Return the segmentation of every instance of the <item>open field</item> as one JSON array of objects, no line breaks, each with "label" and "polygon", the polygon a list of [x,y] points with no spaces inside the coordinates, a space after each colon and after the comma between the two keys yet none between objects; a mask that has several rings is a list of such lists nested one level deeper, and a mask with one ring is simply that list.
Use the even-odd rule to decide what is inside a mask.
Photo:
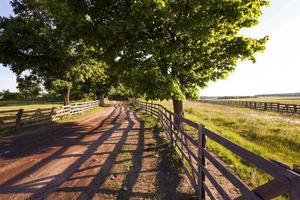
[{"label": "open field", "polygon": [[0,110],[13,110],[20,109],[29,110],[41,108],[41,109],[46,108],[58,107],[62,106],[62,103],[60,102],[54,101],[34,101],[16,100],[1,100],[0,103]]},{"label": "open field", "polygon": [[[27,110],[41,108],[41,109],[46,108],[58,107],[63,106],[63,104],[62,100],[60,101],[56,101],[38,100],[0,100],[0,110],[9,110],[22,109]],[[82,100],[74,100],[70,102],[72,103],[90,101],[92,101],[88,99],[84,99]]]},{"label": "open field", "polygon": [[[17,105],[13,105],[11,101],[11,106],[4,106],[0,107],[0,137],[5,136],[18,134],[26,130],[32,129],[49,124],[50,122],[61,123],[71,121],[84,116],[97,112],[102,109],[98,105],[98,103],[94,104],[90,104],[88,101],[88,104],[74,104],[66,109],[65,108],[61,108],[61,104],[53,104],[45,102],[41,104]],[[18,110],[18,109],[23,108],[24,110],[21,117],[17,128]],[[52,113],[52,108],[56,106],[55,113]],[[41,109],[38,113],[37,108]],[[110,106],[106,104],[105,106]]]},{"label": "open field", "polygon": [[270,102],[274,103],[291,104],[295,104],[300,105],[300,97],[261,97],[257,98],[248,98],[232,99],[219,99],[222,100],[239,101],[244,101],[261,102]]},{"label": "open field", "polygon": [[[211,104],[188,101],[184,101],[185,117],[194,121],[204,124],[206,127],[214,132],[218,133],[253,152],[268,159],[272,159],[283,162],[289,165],[300,164],[300,156],[299,152],[300,146],[300,118],[284,116],[276,113],[266,112],[262,112],[245,108],[240,108]],[[265,183],[268,178],[265,174],[243,161],[229,151],[214,142],[208,140],[208,147],[232,168],[232,170],[244,180],[246,180],[248,185],[252,187]],[[172,102],[159,102],[171,110],[172,106]]]},{"label": "open field", "polygon": [[[8,111],[12,110],[14,112],[4,113],[0,113],[0,123],[3,118],[10,117],[16,117],[16,113],[17,113],[19,109],[24,109],[24,111],[27,111],[41,109],[50,109],[54,107],[58,108],[62,106],[62,105],[57,102],[37,101],[29,101],[15,100],[11,100],[5,101],[1,100],[0,103],[0,111]],[[18,134],[22,132],[27,129],[36,128],[43,125],[38,125],[30,127],[24,128],[23,128],[19,130],[4,130],[0,131],[0,137],[5,136]],[[15,122],[17,120],[15,118],[3,120],[6,124],[7,123]]]}]

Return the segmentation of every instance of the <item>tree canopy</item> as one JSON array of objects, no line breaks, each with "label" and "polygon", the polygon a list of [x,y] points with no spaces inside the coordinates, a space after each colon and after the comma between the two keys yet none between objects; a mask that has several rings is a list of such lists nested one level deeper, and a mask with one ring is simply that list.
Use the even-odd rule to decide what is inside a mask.
[{"label": "tree canopy", "polygon": [[[264,50],[267,37],[261,38],[251,38],[241,34],[242,28],[249,28],[257,24],[262,13],[261,8],[269,4],[267,0],[146,0],[133,1],[129,0],[124,1],[114,0],[73,1],[65,0],[46,0],[42,1],[30,0],[14,0],[13,5],[18,16],[11,19],[2,19],[2,24],[9,24],[0,30],[17,29],[14,23],[18,23],[19,17],[28,20],[30,25],[26,29],[46,34],[37,34],[37,38],[41,40],[41,47],[36,49],[49,49],[49,41],[55,36],[59,35],[57,42],[60,48],[54,48],[49,50],[49,56],[58,55],[56,60],[63,63],[69,63],[69,57],[63,57],[64,54],[69,55],[70,50],[78,50],[77,45],[82,43],[86,47],[95,50],[89,56],[99,61],[105,62],[109,66],[110,76],[114,76],[125,86],[131,89],[135,95],[142,95],[149,99],[172,99],[181,105],[184,98],[197,98],[200,88],[206,87],[208,82],[223,78],[235,69],[238,61],[247,59],[255,61],[255,53]],[[40,21],[32,23],[30,18],[35,18],[35,13],[47,27],[41,31]],[[56,67],[47,63],[50,57],[46,56],[41,65],[46,69]],[[11,55],[8,61],[1,57],[1,61],[14,67]],[[22,52],[12,50],[12,54],[18,53],[22,56]],[[5,35],[2,31],[0,37],[2,41]],[[12,46],[7,43],[3,46]],[[33,46],[38,45],[32,41]]]},{"label": "tree canopy", "polygon": [[85,91],[81,90],[81,96],[96,89],[90,86],[89,91],[82,85],[87,81],[96,80],[94,85],[102,81],[108,77],[104,75],[105,70],[100,61],[93,58],[92,49],[87,48],[83,43],[78,40],[73,39],[67,36],[62,30],[57,27],[61,26],[46,11],[38,1],[18,1],[16,0],[11,2],[16,16],[7,18],[2,16],[0,20],[0,62],[9,67],[19,76],[24,71],[30,72],[30,77],[38,77],[43,79],[46,89],[52,90],[60,93],[64,95],[64,104],[69,104],[70,91],[76,84],[76,89],[85,88]]},{"label": "tree canopy", "polygon": [[38,97],[38,96],[42,91],[41,85],[41,81],[38,77],[31,75],[25,75],[24,77],[18,76],[17,79],[17,87],[21,95],[26,99],[33,99]]}]

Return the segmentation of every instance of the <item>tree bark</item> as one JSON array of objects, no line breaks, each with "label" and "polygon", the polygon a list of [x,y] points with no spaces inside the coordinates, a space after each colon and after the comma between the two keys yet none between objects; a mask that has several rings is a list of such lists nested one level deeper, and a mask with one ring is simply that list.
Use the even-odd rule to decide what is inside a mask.
[{"label": "tree bark", "polygon": [[[180,100],[172,99],[173,103],[173,108],[174,112],[178,117],[179,115],[179,118],[175,118],[174,121],[174,122],[177,127],[181,127],[182,124],[180,118],[184,116],[183,108],[183,104],[182,100]],[[176,126],[175,128],[177,129]]]},{"label": "tree bark", "polygon": [[99,105],[102,106],[104,105],[104,97],[105,99],[104,95],[98,95]]},{"label": "tree bark", "polygon": [[70,103],[70,88],[67,88],[63,90],[64,105],[69,105]]}]

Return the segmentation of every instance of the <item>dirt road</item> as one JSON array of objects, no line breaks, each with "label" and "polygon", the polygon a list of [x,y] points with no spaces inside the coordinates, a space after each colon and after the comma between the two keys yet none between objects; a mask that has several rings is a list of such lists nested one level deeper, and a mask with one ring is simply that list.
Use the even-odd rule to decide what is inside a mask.
[{"label": "dirt road", "polygon": [[100,199],[193,199],[193,191],[185,179],[168,165],[168,159],[165,153],[165,147],[161,145],[164,141],[162,134],[149,128],[145,128],[138,115],[125,102],[116,102],[112,106],[103,108],[101,111],[75,121],[62,124],[54,124],[31,131],[17,136],[0,138],[0,199]]}]

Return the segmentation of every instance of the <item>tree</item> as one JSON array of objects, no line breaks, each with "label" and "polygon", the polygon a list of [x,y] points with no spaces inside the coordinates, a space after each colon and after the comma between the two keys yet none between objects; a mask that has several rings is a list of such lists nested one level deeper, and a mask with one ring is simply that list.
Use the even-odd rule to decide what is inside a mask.
[{"label": "tree", "polygon": [[[108,67],[105,63],[97,61],[93,59],[86,59],[81,65],[75,66],[65,74],[65,78],[63,83],[68,83],[70,88],[72,88],[73,97],[76,99],[83,99],[87,98],[90,99],[96,97],[101,100],[103,100],[103,96],[108,93],[109,85],[108,77],[107,72]],[[57,83],[57,81],[54,82]]]},{"label": "tree", "polygon": [[[28,69],[34,74],[44,80],[44,84],[46,89],[55,91],[63,94],[65,106],[70,103],[70,93],[72,88],[80,91],[81,96],[88,95],[92,92],[105,92],[100,90],[108,87],[104,80],[108,77],[104,73],[104,68],[108,66],[103,64],[100,59],[96,60],[94,55],[96,51],[100,51],[98,47],[89,48],[87,45],[83,44],[80,38],[75,37],[76,34],[71,36],[65,28],[70,24],[70,19],[61,21],[57,19],[55,13],[47,12],[47,2],[28,0],[25,1],[15,0],[12,3],[16,17],[0,18],[0,62],[10,67],[17,75]],[[87,82],[91,86],[87,88]],[[61,9],[58,13],[62,14]],[[66,6],[66,13],[68,11]]]},{"label": "tree", "polygon": [[46,89],[52,89],[58,93],[64,94],[64,104],[68,106],[71,93],[71,88],[74,92],[74,96],[77,96],[77,99],[82,99],[86,97],[89,97],[97,95],[98,97],[106,94],[109,86],[107,73],[106,71],[108,66],[102,62],[98,62],[92,59],[82,60],[82,63],[74,66],[67,71],[63,75],[64,79],[54,78],[50,78],[46,79]]},{"label": "tree", "polygon": [[[227,0],[186,0],[182,1],[176,0],[171,1],[161,0],[119,1],[115,0],[109,1],[81,1],[77,3],[66,1],[46,1],[45,9],[54,16],[56,20],[61,21],[68,19],[69,23],[62,27],[72,36],[81,38],[87,43],[102,47],[101,55],[105,58],[104,61],[110,65],[114,71],[121,76],[124,84],[133,87],[133,91],[144,95],[149,99],[172,99],[175,113],[183,115],[182,103],[183,99],[196,97],[200,88],[206,87],[207,83],[225,77],[234,70],[239,60],[249,59],[255,61],[254,53],[264,50],[267,37],[259,39],[244,36],[240,33],[241,29],[256,25],[261,14],[261,8],[269,4],[267,0],[249,0],[245,1]],[[58,11],[63,4],[66,11],[62,13]]]},{"label": "tree", "polygon": [[109,92],[109,96],[111,99],[120,100],[126,100],[130,97],[132,97],[132,92],[131,88],[126,87],[122,84],[121,83],[117,83],[113,85],[112,85]]},{"label": "tree", "polygon": [[25,75],[24,77],[18,76],[17,79],[17,87],[23,98],[28,99],[37,98],[41,91],[42,91],[41,86],[41,80],[38,79],[38,77],[31,75]]},{"label": "tree", "polygon": [[[268,0],[247,0],[243,1],[229,0],[174,0],[170,1],[164,0],[121,1],[117,0],[81,1],[58,0],[46,1],[15,1],[16,5],[27,3],[29,10],[36,7],[37,15],[42,14],[45,19],[50,18],[50,30],[55,26],[55,31],[49,31],[55,33],[59,32],[63,37],[63,41],[74,41],[70,44],[76,45],[80,42],[87,46],[95,49],[93,57],[105,62],[113,73],[117,75],[124,85],[130,87],[135,94],[145,95],[147,99],[172,99],[175,114],[183,115],[182,100],[188,98],[195,98],[198,94],[199,89],[205,87],[209,81],[214,81],[221,78],[225,78],[236,66],[238,61],[248,59],[255,61],[255,53],[264,50],[267,37],[259,39],[243,36],[240,30],[256,25],[261,14],[261,7],[268,5]],[[63,42],[63,49],[77,49],[67,42]],[[61,51],[68,55],[68,51]],[[45,65],[46,69],[50,67]]]},{"label": "tree", "polygon": [[[25,1],[21,1],[13,0],[12,4],[15,13],[15,17],[0,17],[0,63],[8,67],[19,76],[23,72],[27,70],[31,71],[32,75],[38,76],[40,78],[46,80],[59,80],[54,85],[58,87],[59,83],[62,86],[70,86],[63,81],[64,75],[69,70],[76,64],[78,54],[77,53],[77,43],[75,43],[64,35],[57,27],[51,16],[47,15],[41,6],[41,2],[33,1],[29,0]],[[63,90],[65,98],[69,98],[69,87]],[[70,101],[65,99],[64,103],[68,103]]]},{"label": "tree", "polygon": [[103,105],[104,103],[104,97],[109,93],[112,83],[112,76],[110,75],[108,69],[110,68],[103,62],[97,62],[97,61],[93,59],[87,64],[85,64],[87,69],[89,70],[89,73],[86,73],[85,80],[82,82],[78,84],[80,93],[91,95],[93,96],[96,95],[96,98],[100,100],[100,104]]}]

